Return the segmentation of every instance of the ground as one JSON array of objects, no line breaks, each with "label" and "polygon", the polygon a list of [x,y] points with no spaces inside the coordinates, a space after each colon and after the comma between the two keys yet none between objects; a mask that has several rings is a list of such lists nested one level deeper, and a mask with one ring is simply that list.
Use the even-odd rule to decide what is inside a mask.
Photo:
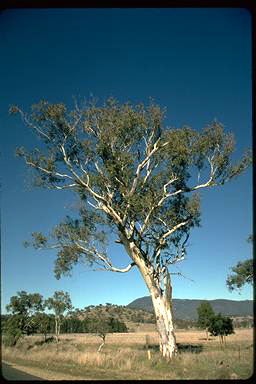
[{"label": "ground", "polygon": [[[12,364],[16,368],[28,373],[50,380],[63,380],[132,379],[225,379],[238,378],[245,379],[251,376],[253,372],[253,329],[248,329],[235,330],[235,334],[227,337],[227,346],[220,345],[219,338],[212,336],[207,343],[205,331],[185,330],[177,330],[176,334],[179,352],[169,364],[162,359],[158,350],[158,334],[152,331],[116,334],[107,334],[106,343],[101,353],[96,352],[101,340],[97,335],[88,334],[71,334],[61,335],[57,351],[55,342],[43,343],[43,336],[32,336],[24,338],[15,348],[9,348],[3,347],[2,352],[3,360]],[[151,353],[149,358],[148,349]]]}]

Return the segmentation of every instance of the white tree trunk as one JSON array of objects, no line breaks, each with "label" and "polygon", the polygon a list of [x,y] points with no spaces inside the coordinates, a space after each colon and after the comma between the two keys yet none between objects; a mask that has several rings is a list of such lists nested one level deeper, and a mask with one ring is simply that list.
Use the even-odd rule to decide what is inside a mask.
[{"label": "white tree trunk", "polygon": [[163,295],[158,293],[156,289],[152,289],[150,290],[153,305],[156,317],[157,327],[160,338],[160,351],[162,354],[162,356],[169,360],[176,354],[177,350],[176,339],[174,331],[172,310],[171,307],[171,301]]},{"label": "white tree trunk", "polygon": [[60,320],[58,316],[56,317],[55,318],[55,335],[56,341],[58,344],[59,340],[60,324]]},{"label": "white tree trunk", "polygon": [[165,288],[163,292],[158,283],[154,279],[150,270],[150,266],[147,266],[139,250],[133,242],[129,242],[121,233],[120,237],[131,259],[136,263],[145,282],[149,290],[151,296],[156,318],[157,328],[160,338],[160,351],[165,358],[169,360],[176,354],[177,350],[176,339],[174,331],[172,308],[171,304],[172,296],[172,290],[170,282],[170,277],[167,270],[166,275]]}]

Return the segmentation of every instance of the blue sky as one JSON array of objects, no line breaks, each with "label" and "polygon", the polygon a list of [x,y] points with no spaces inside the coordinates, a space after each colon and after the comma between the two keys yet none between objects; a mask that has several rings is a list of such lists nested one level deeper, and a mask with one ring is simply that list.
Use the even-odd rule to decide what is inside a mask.
[{"label": "blue sky", "polygon": [[[70,192],[34,189],[31,185],[31,174],[21,159],[15,157],[15,147],[20,146],[31,147],[38,145],[37,137],[15,117],[7,114],[10,104],[17,104],[27,111],[31,105],[44,98],[52,102],[63,102],[72,107],[72,96],[89,98],[91,93],[102,102],[109,96],[114,96],[121,101],[146,102],[151,95],[161,106],[167,107],[166,125],[181,127],[184,123],[199,131],[216,117],[227,129],[235,134],[237,145],[235,159],[242,155],[244,149],[252,146],[251,43],[251,16],[247,10],[240,8],[227,9],[199,8],[153,9],[21,9],[4,11],[0,15],[0,46],[1,106],[0,113],[1,135],[1,172],[2,176],[1,209],[2,222],[1,235],[2,311],[16,291],[39,292],[46,298],[53,295],[55,290],[69,291],[74,306],[81,308],[88,305],[108,302],[124,305],[139,297],[148,295],[148,291],[137,270],[133,269],[127,274],[88,271],[82,265],[75,268],[72,277],[55,280],[53,272],[54,252],[24,248],[22,242],[30,237],[32,231],[47,232],[67,214],[75,214],[76,197]],[[252,287],[244,287],[240,295],[236,292],[230,293],[224,283],[231,266],[252,256],[252,246],[245,241],[252,230],[252,170],[250,169],[235,181],[220,188],[205,190],[201,193],[202,205],[202,227],[192,231],[186,260],[173,268],[173,272],[181,271],[187,278],[173,276],[173,298],[196,299],[211,299],[224,298],[236,300],[253,299]],[[127,265],[128,257],[122,251],[121,246],[111,242],[109,250],[120,267]]]}]

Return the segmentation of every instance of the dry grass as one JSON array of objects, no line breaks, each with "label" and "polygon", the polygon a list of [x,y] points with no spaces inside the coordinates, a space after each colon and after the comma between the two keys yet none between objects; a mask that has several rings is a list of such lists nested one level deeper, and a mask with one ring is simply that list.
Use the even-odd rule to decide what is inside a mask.
[{"label": "dry grass", "polygon": [[182,351],[169,363],[163,360],[156,347],[151,349],[152,357],[149,361],[145,347],[146,335],[149,335],[149,343],[153,345],[158,343],[158,336],[155,332],[147,333],[111,334],[107,336],[106,343],[101,353],[97,352],[97,348],[101,341],[99,337],[90,334],[76,335],[61,335],[58,350],[56,350],[56,343],[40,344],[42,337],[38,336],[25,337],[15,348],[2,347],[3,360],[31,366],[46,370],[49,378],[49,372],[55,372],[51,378],[55,381],[56,371],[68,375],[76,375],[77,379],[85,378],[90,379],[222,379],[230,379],[231,376],[246,379],[252,374],[253,356],[251,345],[253,340],[253,330],[238,330],[235,335],[229,336],[225,350],[221,350],[218,338],[211,337],[209,343],[205,339],[205,332],[195,331],[176,331],[177,342],[184,345],[201,346],[200,353]]}]

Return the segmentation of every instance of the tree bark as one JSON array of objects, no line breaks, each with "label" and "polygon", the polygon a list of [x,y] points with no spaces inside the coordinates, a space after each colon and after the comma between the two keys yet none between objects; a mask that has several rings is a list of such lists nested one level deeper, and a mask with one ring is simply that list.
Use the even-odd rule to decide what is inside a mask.
[{"label": "tree bark", "polygon": [[119,235],[130,257],[136,264],[149,290],[151,296],[156,318],[157,328],[160,339],[160,351],[163,357],[169,360],[176,354],[177,350],[176,339],[174,329],[172,307],[171,303],[172,297],[172,290],[170,282],[170,276],[168,271],[166,271],[167,281],[166,281],[164,290],[161,289],[159,282],[154,278],[150,267],[143,258],[142,254],[134,242],[130,241],[121,234]]},{"label": "tree bark", "polygon": [[151,288],[150,292],[155,313],[158,332],[160,337],[160,351],[163,357],[169,360],[177,353],[177,348],[173,322],[173,317],[171,303],[171,296],[169,300],[168,299],[169,295],[166,297],[155,289]]},{"label": "tree bark", "polygon": [[102,343],[99,347],[98,350],[99,353],[105,344],[105,337],[101,337],[103,342]]},{"label": "tree bark", "polygon": [[59,317],[55,317],[55,336],[57,344],[58,344],[59,339],[58,335],[59,337]]}]

